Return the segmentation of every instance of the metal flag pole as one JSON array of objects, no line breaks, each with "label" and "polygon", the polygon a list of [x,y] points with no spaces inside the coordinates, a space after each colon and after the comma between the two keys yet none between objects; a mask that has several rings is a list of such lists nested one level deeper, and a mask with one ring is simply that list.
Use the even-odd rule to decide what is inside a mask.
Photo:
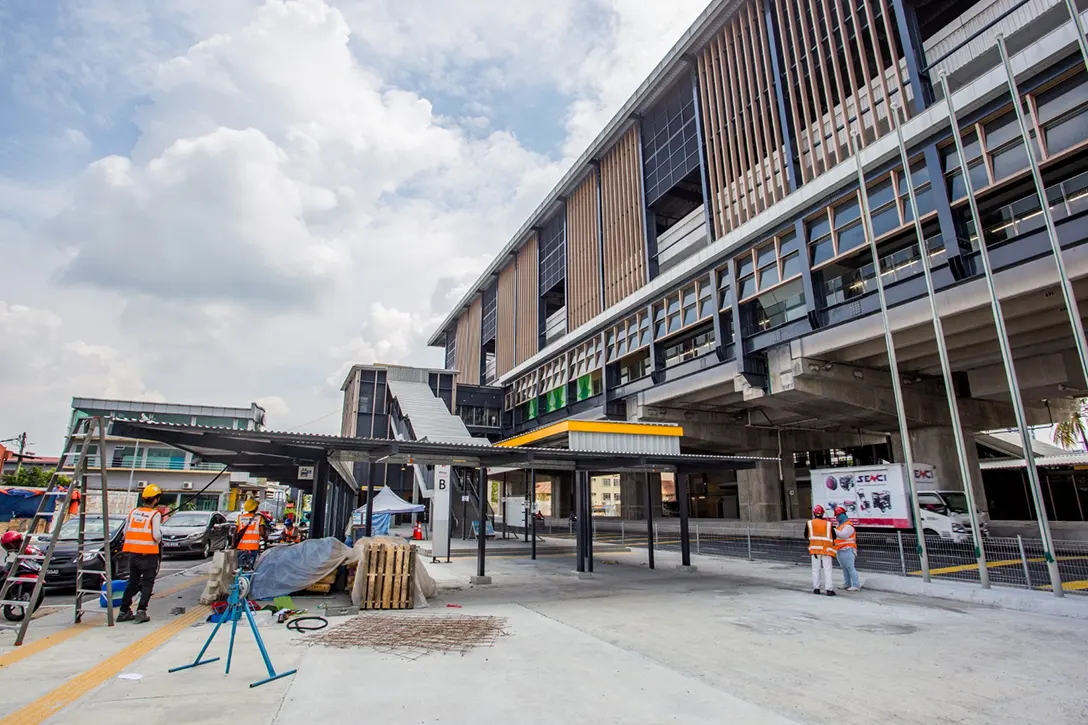
[{"label": "metal flag pole", "polygon": [[938,311],[927,243],[925,239],[911,173],[908,153],[905,145],[901,126],[906,120],[901,116],[902,110],[894,101],[891,106],[891,120],[896,132],[900,155],[919,248],[921,263],[931,309],[932,320],[953,431],[961,477],[968,504],[972,538],[978,566],[981,586],[986,589],[990,588],[989,574],[978,519],[975,499],[965,443],[965,438],[954,387],[943,325]]},{"label": "metal flag pole", "polygon": [[1081,24],[1080,15],[1075,6],[1074,0],[1065,0],[1065,4],[1070,14],[1071,19],[1076,30],[1078,44],[1086,66],[1088,66],[1088,39],[1086,39],[1085,32]]},{"label": "metal flag pole", "polygon": [[997,294],[989,252],[985,242],[980,215],[964,153],[962,138],[945,71],[941,71],[939,75],[946,104],[967,198],[978,241],[979,254],[990,297],[991,307],[1010,394],[1023,451],[1030,488],[1038,520],[1041,540],[1048,566],[1054,594],[1059,597],[1064,595],[1058,568],[1053,556],[1050,530],[1041,493],[1041,487],[1028,428],[1010,343],[1000,300]]},{"label": "metal flag pole", "polygon": [[917,542],[917,552],[920,558],[923,581],[930,582],[928,555],[916,491],[914,461],[905,411],[901,381],[899,376],[893,336],[889,322],[887,304],[877,246],[872,230],[872,223],[865,178],[858,139],[859,134],[855,133],[850,137],[851,149],[856,162],[863,229],[870,247],[888,358],[901,440],[905,459],[907,482]]},{"label": "metal flag pole", "polygon": [[1078,351],[1084,381],[1088,384],[1088,345],[1074,289],[1067,273],[1064,257],[1053,219],[1043,180],[1036,157],[1035,145],[1031,143],[1020,94],[1016,83],[1006,45],[1003,35],[998,35],[997,43],[1007,76],[1010,93],[1013,100],[1013,105],[1040,203],[1041,211],[1052,248],[1057,269],[1064,301]]}]

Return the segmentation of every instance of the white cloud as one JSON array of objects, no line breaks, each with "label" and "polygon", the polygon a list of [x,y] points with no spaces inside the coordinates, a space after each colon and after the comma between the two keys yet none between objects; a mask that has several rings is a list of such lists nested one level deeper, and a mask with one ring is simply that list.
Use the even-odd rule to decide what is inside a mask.
[{"label": "white cloud", "polygon": [[[428,0],[85,0],[59,9],[61,23],[26,35],[41,40],[60,33],[59,43],[29,42],[6,58],[22,112],[54,116],[49,132],[75,154],[89,138],[111,140],[78,175],[43,184],[29,172],[1,180],[0,245],[22,270],[8,287],[2,320],[5,402],[0,431],[32,422],[58,439],[71,395],[161,396],[179,402],[237,405],[266,400],[275,425],[315,419],[335,431],[344,367],[352,363],[442,364],[442,351],[424,348],[424,341],[593,136],[679,35],[703,1],[681,0],[668,6],[634,0],[432,2]],[[542,152],[527,149],[521,138],[548,138],[542,127],[561,132]],[[548,103],[528,114],[510,113],[523,99],[539,97]],[[4,338],[26,328],[17,347]]]}]

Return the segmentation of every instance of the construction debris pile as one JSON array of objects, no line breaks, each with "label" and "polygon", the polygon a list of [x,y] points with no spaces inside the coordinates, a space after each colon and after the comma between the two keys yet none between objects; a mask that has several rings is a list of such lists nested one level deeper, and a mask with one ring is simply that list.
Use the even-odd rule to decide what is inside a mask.
[{"label": "construction debris pile", "polygon": [[307,642],[341,649],[363,647],[413,660],[432,652],[465,654],[473,648],[492,647],[498,637],[506,635],[506,619],[502,617],[461,615],[455,616],[373,615],[358,615],[338,626],[307,638]]}]

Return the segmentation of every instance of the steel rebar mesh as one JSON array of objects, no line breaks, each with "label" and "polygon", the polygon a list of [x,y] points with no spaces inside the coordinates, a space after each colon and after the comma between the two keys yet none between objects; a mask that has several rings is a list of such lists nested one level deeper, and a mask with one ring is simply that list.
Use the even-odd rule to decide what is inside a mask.
[{"label": "steel rebar mesh", "polygon": [[462,615],[452,616],[393,615],[375,613],[356,616],[341,624],[307,638],[306,642],[343,649],[363,647],[413,660],[432,652],[465,654],[472,649],[493,646],[498,636],[506,636],[506,619],[502,617]]}]

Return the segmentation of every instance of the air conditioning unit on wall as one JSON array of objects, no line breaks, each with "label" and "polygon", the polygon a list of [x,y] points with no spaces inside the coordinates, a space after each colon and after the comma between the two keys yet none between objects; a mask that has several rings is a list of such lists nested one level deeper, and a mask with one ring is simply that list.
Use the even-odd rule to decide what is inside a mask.
[{"label": "air conditioning unit on wall", "polygon": [[182,489],[185,490],[192,490],[193,488],[193,483],[190,481],[186,481],[182,482]]}]

